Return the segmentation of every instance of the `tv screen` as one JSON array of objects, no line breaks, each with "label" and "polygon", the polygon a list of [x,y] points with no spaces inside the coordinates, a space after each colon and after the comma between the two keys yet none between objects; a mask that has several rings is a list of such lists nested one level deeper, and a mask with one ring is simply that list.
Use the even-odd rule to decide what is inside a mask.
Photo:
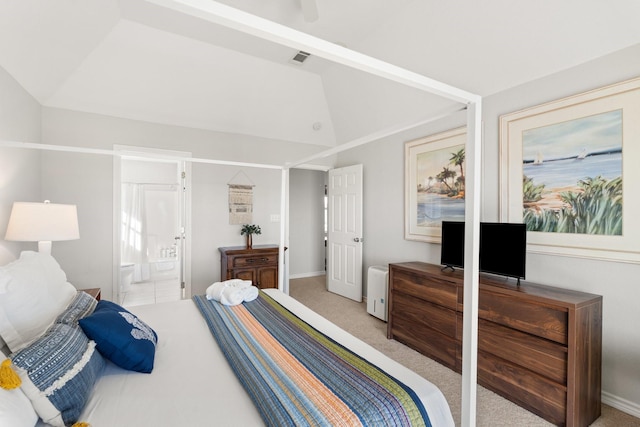
[{"label": "tv screen", "polygon": [[442,227],[441,250],[441,264],[446,267],[452,268],[456,267],[463,268],[464,264],[464,247],[465,231],[464,222],[442,221]]},{"label": "tv screen", "polygon": [[479,267],[480,271],[522,279],[525,279],[526,249],[526,228],[525,224],[513,223],[480,223],[480,232]]}]

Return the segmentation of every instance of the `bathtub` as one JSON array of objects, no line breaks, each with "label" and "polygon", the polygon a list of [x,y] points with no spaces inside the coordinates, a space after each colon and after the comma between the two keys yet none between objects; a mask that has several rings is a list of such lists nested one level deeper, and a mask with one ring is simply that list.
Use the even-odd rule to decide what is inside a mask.
[{"label": "bathtub", "polygon": [[149,264],[149,268],[150,280],[160,279],[177,278],[179,274],[179,261],[177,257],[170,257],[168,258],[160,258],[151,260]]}]

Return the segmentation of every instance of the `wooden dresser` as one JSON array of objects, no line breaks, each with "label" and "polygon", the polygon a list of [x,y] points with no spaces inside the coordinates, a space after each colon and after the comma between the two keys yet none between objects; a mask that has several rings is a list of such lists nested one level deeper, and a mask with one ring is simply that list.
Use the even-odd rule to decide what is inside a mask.
[{"label": "wooden dresser", "polygon": [[252,281],[254,285],[260,288],[278,288],[278,282],[279,247],[274,245],[260,245],[255,246],[251,249],[241,246],[235,247],[220,247],[219,249],[221,256],[221,281],[235,278]]},{"label": "wooden dresser", "polygon": [[[587,426],[600,416],[601,394],[602,296],[523,282],[519,287],[502,280],[481,275],[479,289],[478,366],[478,383],[557,425],[576,426]],[[403,343],[457,371],[461,371],[462,347],[463,271],[442,271],[440,266],[416,262],[389,265],[388,329],[387,336]]]}]

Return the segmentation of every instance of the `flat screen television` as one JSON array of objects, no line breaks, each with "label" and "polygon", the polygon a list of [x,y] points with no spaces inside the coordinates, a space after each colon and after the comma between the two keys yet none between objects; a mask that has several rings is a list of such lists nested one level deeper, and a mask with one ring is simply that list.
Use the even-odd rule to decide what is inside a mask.
[{"label": "flat screen television", "polygon": [[519,283],[520,279],[525,279],[526,253],[526,225],[519,223],[480,223],[480,232],[479,267],[480,271],[500,275],[517,278]]},{"label": "flat screen television", "polygon": [[444,221],[442,222],[441,255],[441,264],[446,268],[453,270],[457,267],[462,268],[464,267],[464,249],[465,231],[464,222]]},{"label": "flat screen television", "polygon": [[[526,255],[526,224],[512,223],[494,223],[480,222],[479,270],[483,272],[517,278],[518,282],[525,277]],[[446,268],[455,269],[455,267],[464,268],[464,247],[465,231],[464,222],[442,221],[441,264]]]}]

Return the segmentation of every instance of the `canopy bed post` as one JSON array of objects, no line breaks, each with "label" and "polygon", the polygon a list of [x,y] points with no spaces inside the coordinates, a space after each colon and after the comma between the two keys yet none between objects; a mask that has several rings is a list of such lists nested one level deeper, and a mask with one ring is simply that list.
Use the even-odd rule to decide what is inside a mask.
[{"label": "canopy bed post", "polygon": [[465,427],[474,427],[476,423],[477,355],[479,276],[479,225],[481,190],[481,164],[482,118],[481,99],[475,102],[468,104],[467,115],[466,165],[465,224],[465,248],[463,334],[462,377],[462,402],[461,425]]},{"label": "canopy bed post", "polygon": [[279,262],[278,270],[280,273],[278,276],[278,289],[287,294],[289,294],[289,275],[288,262],[285,262],[285,249],[288,245],[289,233],[288,235],[289,225],[288,207],[289,205],[289,168],[283,166],[281,174],[281,189],[280,224],[280,229]]}]

